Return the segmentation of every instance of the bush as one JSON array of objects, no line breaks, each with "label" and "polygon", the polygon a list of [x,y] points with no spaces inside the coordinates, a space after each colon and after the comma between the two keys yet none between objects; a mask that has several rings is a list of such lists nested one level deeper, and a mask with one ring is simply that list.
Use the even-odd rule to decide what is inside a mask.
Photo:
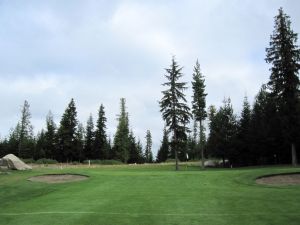
[{"label": "bush", "polygon": [[[91,165],[92,164],[107,165],[119,165],[124,164],[123,162],[116,160],[90,160]],[[87,164],[89,163],[89,160],[86,160],[82,163]]]},{"label": "bush", "polygon": [[34,163],[39,164],[54,164],[59,163],[55,160],[51,159],[50,159],[43,158],[39,159]]},{"label": "bush", "polygon": [[30,158],[26,159],[21,159],[24,163],[28,164],[29,163],[35,163],[35,160],[33,158]]}]

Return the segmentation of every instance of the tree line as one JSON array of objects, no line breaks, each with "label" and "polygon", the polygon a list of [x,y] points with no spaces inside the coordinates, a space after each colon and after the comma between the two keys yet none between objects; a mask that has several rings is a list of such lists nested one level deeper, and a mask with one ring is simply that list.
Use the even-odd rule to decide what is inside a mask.
[{"label": "tree line", "polygon": [[46,117],[46,128],[41,130],[35,137],[33,133],[33,127],[30,122],[31,116],[29,103],[25,100],[24,104],[21,111],[21,118],[14,129],[12,129],[8,137],[0,142],[0,157],[8,153],[12,153],[24,159],[39,159],[43,158],[56,160],[59,162],[82,162],[86,160],[117,160],[126,163],[150,163],[153,161],[152,150],[152,140],[151,133],[148,129],[145,136],[146,142],[145,152],[142,146],[141,141],[136,138],[130,129],[128,112],[126,110],[126,102],[124,98],[120,99],[120,114],[117,116],[118,124],[117,130],[112,144],[106,133],[106,124],[107,120],[105,114],[105,107],[101,104],[99,108],[97,120],[95,125],[92,115],[89,116],[85,127],[77,120],[77,111],[74,99],[71,100],[62,116],[59,126],[55,124],[51,110]]},{"label": "tree line", "polygon": [[[157,157],[158,161],[164,161],[170,157],[176,159],[176,170],[178,160],[184,160],[211,157],[222,159],[223,165],[242,166],[269,164],[284,164],[288,163],[297,164],[297,150],[296,146],[300,146],[300,112],[299,79],[298,74],[300,67],[300,50],[297,44],[297,34],[292,31],[290,17],[284,13],[281,7],[279,13],[275,18],[274,32],[271,36],[269,46],[266,50],[266,62],[271,65],[270,70],[271,74],[268,82],[262,86],[251,107],[247,97],[244,97],[242,113],[238,116],[234,113],[230,98],[224,98],[222,106],[217,109],[213,104],[206,109],[206,98],[204,78],[200,71],[200,66],[198,60],[195,64],[192,85],[193,90],[192,103],[192,111],[188,106],[184,92],[187,87],[187,83],[182,81],[182,69],[173,57],[170,68],[166,69],[166,82],[162,85],[167,88],[162,92],[163,97],[160,102],[161,113],[166,125],[162,142]],[[203,124],[207,117],[209,135],[206,139]],[[192,119],[195,122],[191,133],[188,125]]]},{"label": "tree line", "polygon": [[[175,159],[178,170],[178,161],[202,159],[202,167],[204,167],[204,159],[211,157],[222,159],[223,165],[242,166],[269,164],[284,164],[288,163],[297,164],[297,146],[300,146],[300,110],[299,79],[298,74],[300,67],[300,50],[297,44],[297,35],[291,28],[290,17],[280,8],[279,13],[275,18],[274,32],[271,36],[269,45],[266,49],[266,62],[270,64],[270,77],[268,82],[262,85],[252,104],[250,104],[246,95],[243,101],[243,108],[240,115],[235,115],[230,97],[224,99],[222,104],[218,109],[214,105],[206,106],[205,78],[201,72],[200,65],[197,59],[193,72],[193,79],[191,83],[193,92],[191,108],[187,102],[185,91],[188,87],[187,82],[182,81],[183,75],[183,69],[173,57],[169,68],[164,69],[166,82],[162,84],[164,88],[159,105],[165,125],[161,144],[156,157],[156,162],[163,162],[169,159]],[[0,154],[13,153],[23,158],[51,158],[61,162],[76,161],[83,161],[87,159],[115,159],[127,163],[136,163],[153,162],[151,133],[148,129],[146,133],[146,145],[144,150],[140,140],[136,138],[130,129],[128,112],[126,110],[126,102],[123,97],[120,102],[120,113],[117,118],[118,122],[117,130],[112,141],[106,134],[106,118],[103,104],[99,108],[97,121],[95,125],[90,115],[85,128],[76,118],[77,114],[74,100],[72,99],[65,111],[58,127],[54,123],[52,113],[47,114],[46,127],[34,138],[30,121],[29,103],[25,101],[21,115],[21,120],[10,133],[9,137],[0,142]]]}]

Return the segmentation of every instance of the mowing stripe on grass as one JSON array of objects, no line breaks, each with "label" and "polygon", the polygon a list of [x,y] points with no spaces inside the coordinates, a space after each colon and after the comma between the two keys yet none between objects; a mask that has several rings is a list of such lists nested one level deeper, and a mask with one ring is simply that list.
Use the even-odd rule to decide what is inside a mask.
[{"label": "mowing stripe on grass", "polygon": [[27,212],[29,213],[23,212],[25,213],[0,213],[0,216],[13,216],[32,215],[53,214],[91,214],[110,215],[131,216],[253,216],[276,215],[284,215],[293,216],[300,215],[300,213],[276,213],[278,212],[270,213],[175,213],[124,213],[120,213],[90,212]]}]

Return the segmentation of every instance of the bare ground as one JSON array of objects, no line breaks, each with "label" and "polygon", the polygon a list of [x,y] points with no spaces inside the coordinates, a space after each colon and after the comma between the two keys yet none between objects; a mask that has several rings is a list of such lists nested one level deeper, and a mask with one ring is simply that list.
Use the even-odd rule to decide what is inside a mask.
[{"label": "bare ground", "polygon": [[54,183],[61,183],[79,181],[88,179],[88,177],[83,175],[67,174],[50,174],[48,175],[44,175],[32,177],[27,180],[35,182]]},{"label": "bare ground", "polygon": [[263,177],[257,179],[256,182],[256,183],[260,184],[275,185],[281,185],[279,186],[286,185],[300,185],[300,174],[285,174],[283,175],[278,175]]}]

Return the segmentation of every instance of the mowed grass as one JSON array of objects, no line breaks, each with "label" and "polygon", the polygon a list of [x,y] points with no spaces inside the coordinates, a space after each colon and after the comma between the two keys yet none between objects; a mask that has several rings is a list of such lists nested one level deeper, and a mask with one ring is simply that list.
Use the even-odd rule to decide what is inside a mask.
[{"label": "mowed grass", "polygon": [[[143,165],[141,166],[113,166],[93,168],[52,169],[42,168],[24,172],[15,171],[8,175],[0,175],[0,225],[57,225],[61,224],[65,225],[128,224],[132,225],[157,224],[165,225],[170,224],[181,224],[188,225],[192,224],[217,225],[243,225],[247,224],[256,225],[300,225],[300,186],[271,187],[255,184],[255,178],[264,174],[281,173],[300,171],[300,168],[279,167],[232,169],[211,169],[203,171],[194,166],[182,166],[181,171],[175,172],[173,165]],[[78,182],[59,184],[46,184],[27,181],[30,176],[49,173],[76,173],[91,176],[88,180]]]}]

